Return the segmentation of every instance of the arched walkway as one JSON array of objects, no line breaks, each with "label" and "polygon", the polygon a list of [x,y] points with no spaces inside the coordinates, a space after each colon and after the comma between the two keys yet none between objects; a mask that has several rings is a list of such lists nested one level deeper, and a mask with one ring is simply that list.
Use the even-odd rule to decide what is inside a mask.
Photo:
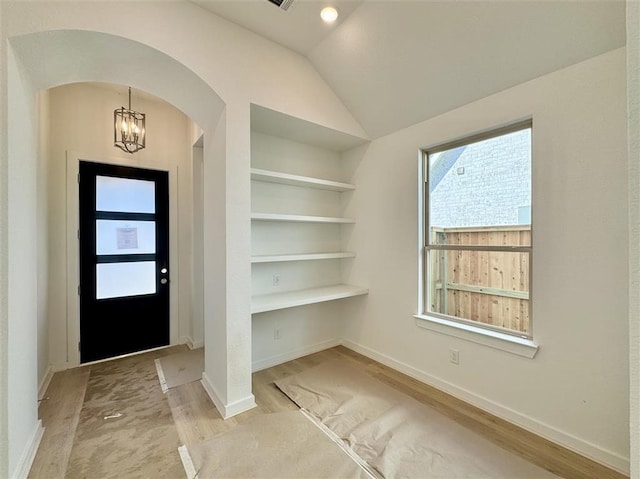
[{"label": "arched walkway", "polygon": [[[8,116],[7,143],[7,179],[6,210],[8,227],[7,242],[7,270],[2,279],[7,282],[7,336],[2,348],[8,352],[0,358],[0,369],[7,379],[0,387],[0,407],[8,416],[0,421],[2,445],[0,457],[9,469],[0,471],[0,475],[18,470],[30,461],[25,455],[25,447],[35,447],[42,431],[37,418],[38,348],[38,292],[36,287],[39,267],[37,260],[37,224],[36,181],[39,155],[37,133],[39,120],[36,97],[38,91],[65,84],[79,82],[104,82],[128,85],[148,92],[174,105],[200,126],[204,133],[204,201],[215,199],[218,206],[205,217],[205,262],[225,264],[227,252],[226,179],[228,106],[213,89],[194,72],[164,53],[134,40],[110,34],[81,30],[56,30],[9,38],[7,78]],[[205,305],[205,344],[209,346],[206,336],[221,338],[208,348],[213,356],[207,359],[205,369],[209,393],[224,416],[231,415],[256,405],[251,394],[250,343],[231,349],[227,348],[227,317],[225,309],[213,311]],[[210,303],[227,305],[226,267],[205,272],[205,284],[215,285],[207,290]],[[238,362],[237,354],[247,360],[229,373],[228,362]],[[250,337],[250,323],[240,326],[246,329],[245,336]]]}]

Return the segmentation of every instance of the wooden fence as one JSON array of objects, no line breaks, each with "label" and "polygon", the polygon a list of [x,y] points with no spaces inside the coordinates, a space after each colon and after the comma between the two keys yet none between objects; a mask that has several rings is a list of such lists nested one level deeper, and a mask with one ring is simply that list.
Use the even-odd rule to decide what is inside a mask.
[{"label": "wooden fence", "polygon": [[[530,329],[529,272],[529,253],[521,252],[446,250],[431,250],[431,311],[441,313],[529,334]],[[449,245],[512,246],[531,246],[531,227],[519,225],[502,227],[441,228],[431,228],[431,244]]]}]

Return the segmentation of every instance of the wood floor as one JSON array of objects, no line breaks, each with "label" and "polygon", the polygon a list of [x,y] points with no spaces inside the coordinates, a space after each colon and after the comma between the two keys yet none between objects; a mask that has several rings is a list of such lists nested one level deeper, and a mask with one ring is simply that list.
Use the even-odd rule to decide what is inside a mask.
[{"label": "wood floor", "polygon": [[[275,387],[274,381],[333,359],[347,361],[373,377],[431,407],[504,448],[564,478],[621,479],[625,476],[572,452],[413,379],[343,347],[336,347],[255,373],[253,377],[253,390],[257,404],[256,408],[224,421],[198,381],[168,390],[166,395],[180,441],[188,447],[192,447],[220,433],[231,429],[257,415],[297,409],[295,405]],[[68,470],[69,462],[92,365],[55,374],[40,406],[39,413],[46,429],[29,477],[35,479],[77,478]],[[152,361],[156,358],[186,350],[184,345],[142,354],[138,359]],[[121,444],[125,454],[127,445]]]}]

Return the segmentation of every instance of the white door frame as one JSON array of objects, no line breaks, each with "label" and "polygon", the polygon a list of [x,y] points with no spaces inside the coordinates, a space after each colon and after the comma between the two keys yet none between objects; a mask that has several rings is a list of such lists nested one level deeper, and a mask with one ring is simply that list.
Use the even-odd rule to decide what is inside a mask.
[{"label": "white door frame", "polygon": [[150,160],[112,157],[107,158],[95,155],[85,155],[69,149],[66,153],[66,257],[67,273],[66,290],[67,359],[65,365],[55,365],[54,370],[60,370],[80,365],[80,354],[78,345],[80,340],[80,310],[78,289],[79,285],[79,247],[78,243],[79,217],[79,188],[78,184],[79,162],[83,160],[114,165],[136,167],[169,172],[169,262],[171,274],[170,303],[170,344],[177,344],[179,336],[178,305],[178,293],[179,289],[177,215],[177,168],[174,164],[165,168]]}]

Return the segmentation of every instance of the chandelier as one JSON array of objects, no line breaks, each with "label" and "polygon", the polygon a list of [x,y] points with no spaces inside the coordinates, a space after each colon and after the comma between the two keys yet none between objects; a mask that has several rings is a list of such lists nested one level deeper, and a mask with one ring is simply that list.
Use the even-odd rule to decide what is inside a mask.
[{"label": "chandelier", "polygon": [[119,148],[128,153],[134,153],[145,148],[145,114],[131,110],[131,88],[130,86],[128,92],[129,104],[128,108],[122,107],[118,109],[114,110],[114,146]]}]

